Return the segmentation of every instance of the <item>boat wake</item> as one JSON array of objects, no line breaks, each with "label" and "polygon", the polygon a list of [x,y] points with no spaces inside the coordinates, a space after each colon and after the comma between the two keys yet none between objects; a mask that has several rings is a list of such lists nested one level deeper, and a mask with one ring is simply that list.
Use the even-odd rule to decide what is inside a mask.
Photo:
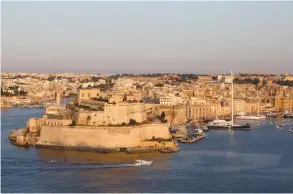
[{"label": "boat wake", "polygon": [[128,164],[124,163],[116,164],[110,164],[90,163],[80,163],[66,162],[62,162],[55,160],[42,160],[30,159],[10,158],[3,158],[1,162],[2,167],[14,168],[12,167],[19,168],[36,169],[51,170],[58,169],[67,170],[72,169],[70,170],[79,169],[92,169],[113,168],[119,168],[130,167],[134,167],[134,164]]}]

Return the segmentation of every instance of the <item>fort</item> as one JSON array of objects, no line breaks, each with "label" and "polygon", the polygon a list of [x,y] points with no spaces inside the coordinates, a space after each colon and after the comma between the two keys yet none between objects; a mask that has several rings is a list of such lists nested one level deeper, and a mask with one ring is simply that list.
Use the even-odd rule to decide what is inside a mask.
[{"label": "fort", "polygon": [[[90,88],[82,89],[78,90],[76,102],[66,104],[66,105],[61,104],[59,91],[56,94],[56,104],[46,108],[45,114],[40,118],[30,118],[27,122],[26,126],[22,129],[13,130],[9,136],[12,143],[21,146],[29,146],[46,147],[68,149],[74,149],[107,153],[112,152],[126,152],[126,153],[159,151],[164,152],[174,152],[179,151],[179,147],[172,139],[167,124],[164,123],[154,122],[147,117],[147,106],[140,101],[141,96],[134,94],[126,95],[122,93],[102,92],[97,88]],[[131,101],[124,99],[131,95]]]}]

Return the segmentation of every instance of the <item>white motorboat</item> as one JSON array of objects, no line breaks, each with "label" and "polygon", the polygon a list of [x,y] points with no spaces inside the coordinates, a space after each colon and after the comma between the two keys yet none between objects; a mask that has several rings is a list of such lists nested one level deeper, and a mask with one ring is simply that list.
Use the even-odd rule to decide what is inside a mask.
[{"label": "white motorboat", "polygon": [[153,161],[139,160],[135,160],[134,166],[150,166],[151,165]]}]

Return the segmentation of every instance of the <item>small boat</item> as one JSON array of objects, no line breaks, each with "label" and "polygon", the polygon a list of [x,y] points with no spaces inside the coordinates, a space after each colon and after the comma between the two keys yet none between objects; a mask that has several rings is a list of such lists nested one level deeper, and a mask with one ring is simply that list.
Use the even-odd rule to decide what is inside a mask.
[{"label": "small boat", "polygon": [[162,153],[172,153],[173,151],[169,149],[164,149],[159,151]]},{"label": "small boat", "polygon": [[188,137],[186,138],[177,140],[179,141],[177,142],[184,143],[193,143],[197,140],[196,139],[195,137]]},{"label": "small boat", "polygon": [[283,117],[286,118],[293,118],[293,113],[291,113],[287,112],[283,114]]},{"label": "small boat", "polygon": [[290,133],[293,133],[293,130],[291,129],[287,131]]},{"label": "small boat", "polygon": [[135,160],[134,166],[150,166],[151,165],[153,161],[139,160]]},{"label": "small boat", "polygon": [[281,115],[281,113],[277,112],[268,112],[270,113],[266,114],[266,117],[271,118],[275,118]]},{"label": "small boat", "polygon": [[206,137],[204,134],[196,137],[193,137],[195,136],[185,138],[183,139],[179,139],[178,142],[183,143],[193,143],[198,141]]}]

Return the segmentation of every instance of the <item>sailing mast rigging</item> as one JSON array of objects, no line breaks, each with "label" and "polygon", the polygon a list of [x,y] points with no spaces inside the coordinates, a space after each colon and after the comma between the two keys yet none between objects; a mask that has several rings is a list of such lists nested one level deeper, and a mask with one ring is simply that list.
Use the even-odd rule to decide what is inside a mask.
[{"label": "sailing mast rigging", "polygon": [[231,70],[232,84],[232,109],[231,113],[232,111],[231,118],[232,116],[231,121],[231,125],[233,126],[234,121],[233,117],[234,111],[234,102],[233,97],[234,99],[233,91],[234,93],[233,88],[233,73]]}]

